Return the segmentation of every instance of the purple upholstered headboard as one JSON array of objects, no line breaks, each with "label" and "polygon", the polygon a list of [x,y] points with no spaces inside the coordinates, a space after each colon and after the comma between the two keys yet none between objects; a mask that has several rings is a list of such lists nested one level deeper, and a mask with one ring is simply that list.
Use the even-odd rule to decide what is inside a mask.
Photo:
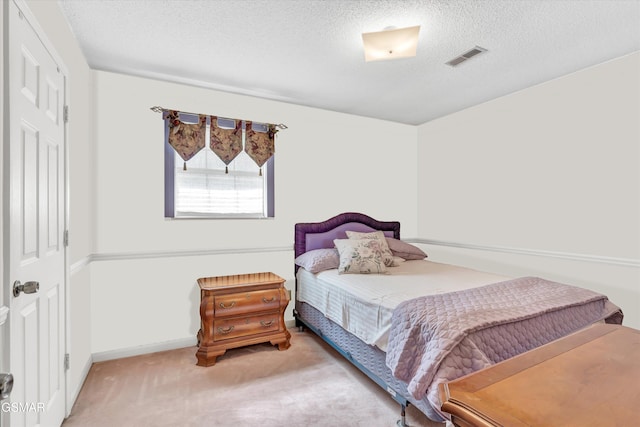
[{"label": "purple upholstered headboard", "polygon": [[295,224],[295,229],[294,256],[296,257],[310,250],[324,248],[334,248],[333,240],[346,238],[346,231],[353,231],[366,232],[379,230],[383,231],[386,236],[400,239],[400,223],[396,221],[378,221],[366,215],[359,213],[348,212],[340,214],[323,222],[313,223],[299,223]]}]

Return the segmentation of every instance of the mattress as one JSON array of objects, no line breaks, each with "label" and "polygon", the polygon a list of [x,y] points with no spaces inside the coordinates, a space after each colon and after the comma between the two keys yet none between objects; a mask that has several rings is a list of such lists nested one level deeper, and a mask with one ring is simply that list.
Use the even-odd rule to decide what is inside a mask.
[{"label": "mattress", "polygon": [[325,316],[366,343],[386,351],[393,310],[402,302],[420,296],[457,291],[486,285],[511,279],[509,277],[483,272],[463,267],[423,260],[414,260],[401,263],[396,267],[388,268],[389,274],[339,274],[337,269],[328,270],[315,274],[300,268],[297,274],[298,283],[297,299],[314,307]]}]

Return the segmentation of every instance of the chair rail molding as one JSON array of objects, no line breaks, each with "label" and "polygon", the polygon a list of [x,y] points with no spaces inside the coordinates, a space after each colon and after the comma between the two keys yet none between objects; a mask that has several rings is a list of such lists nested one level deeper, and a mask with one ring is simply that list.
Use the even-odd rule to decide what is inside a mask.
[{"label": "chair rail molding", "polygon": [[[409,243],[413,243],[436,246],[443,246],[475,250],[555,258],[594,263],[598,263],[622,266],[640,268],[640,259],[613,257],[545,250],[488,245],[483,245],[460,242],[415,238],[402,239]],[[94,262],[101,261],[107,261],[160,258],[187,257],[215,255],[247,254],[254,253],[281,252],[293,252],[293,246],[278,246],[276,247],[262,247],[228,248],[193,250],[171,251],[150,251],[128,252],[94,253],[83,258],[71,265],[71,275]]]},{"label": "chair rail molding", "polygon": [[70,275],[74,275],[82,269],[97,261],[113,261],[122,260],[145,259],[162,258],[187,257],[213,255],[244,254],[253,253],[282,252],[293,251],[293,246],[283,246],[281,247],[269,247],[237,248],[208,249],[196,250],[172,251],[151,251],[129,252],[96,253],[90,254],[75,262],[70,267]]},{"label": "chair rail molding", "polygon": [[100,261],[123,260],[139,259],[160,258],[183,257],[215,255],[244,254],[253,253],[282,252],[293,251],[293,246],[282,246],[280,247],[262,247],[207,249],[197,250],[169,251],[155,251],[133,252],[105,253],[91,254],[91,261]]},{"label": "chair rail molding", "polygon": [[406,240],[407,242],[414,243],[437,246],[445,246],[466,249],[515,254],[537,256],[595,263],[599,263],[622,266],[640,268],[640,259],[613,257],[585,254],[524,248],[519,248],[500,246],[474,244],[458,242],[427,239],[415,238]]},{"label": "chair rail molding", "polygon": [[70,275],[72,276],[91,263],[93,256],[94,255],[88,255],[73,263],[70,267]]}]

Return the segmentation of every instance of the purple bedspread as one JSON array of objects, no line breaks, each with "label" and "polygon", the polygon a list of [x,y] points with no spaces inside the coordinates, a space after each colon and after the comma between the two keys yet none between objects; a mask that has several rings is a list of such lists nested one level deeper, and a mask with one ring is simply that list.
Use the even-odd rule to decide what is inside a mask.
[{"label": "purple bedspread", "polygon": [[439,411],[440,404],[436,384],[455,379],[547,343],[619,312],[614,321],[621,324],[622,315],[620,309],[609,301],[606,296],[585,289],[557,283],[534,277],[524,277],[508,281],[457,292],[426,296],[403,302],[394,310],[386,359],[386,363],[396,377],[408,383],[408,390],[417,399],[423,398],[425,394],[434,408]]}]

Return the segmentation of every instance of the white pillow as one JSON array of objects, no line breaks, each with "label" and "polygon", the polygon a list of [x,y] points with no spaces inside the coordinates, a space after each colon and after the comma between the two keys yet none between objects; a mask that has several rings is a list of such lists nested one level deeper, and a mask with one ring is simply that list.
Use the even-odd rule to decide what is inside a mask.
[{"label": "white pillow", "polygon": [[379,241],[372,239],[335,239],[334,243],[339,252],[340,260],[338,271],[341,274],[353,273],[368,274],[385,274],[387,271],[382,255]]},{"label": "white pillow", "polygon": [[390,250],[384,234],[382,231],[369,232],[367,233],[351,231],[346,231],[346,234],[349,239],[371,239],[379,241],[381,249],[383,260],[386,267],[394,266],[393,254]]}]

